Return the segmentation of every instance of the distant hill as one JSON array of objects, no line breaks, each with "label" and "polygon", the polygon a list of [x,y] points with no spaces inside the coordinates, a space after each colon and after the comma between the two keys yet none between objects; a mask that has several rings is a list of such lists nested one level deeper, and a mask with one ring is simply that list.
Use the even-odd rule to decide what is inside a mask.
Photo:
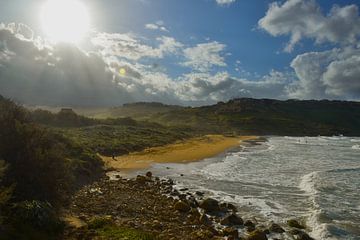
[{"label": "distant hill", "polygon": [[[163,125],[190,128],[199,133],[251,134],[264,135],[290,135],[305,136],[328,135],[353,135],[360,136],[360,102],[320,100],[285,100],[239,98],[209,106],[195,107],[185,107],[152,102],[142,102],[126,104],[118,107],[103,109],[74,109],[75,113],[98,119],[115,118],[132,118],[136,120],[144,120],[152,122],[159,123]],[[88,120],[80,118],[77,120],[82,124]]]},{"label": "distant hill", "polygon": [[271,135],[305,135],[309,136],[318,135],[355,135],[360,136],[360,102],[337,101],[321,100],[322,101],[310,100],[303,101],[297,100],[290,100],[284,101],[268,99],[259,99],[242,98],[216,104],[211,106],[181,108],[174,110],[155,114],[152,118],[153,121],[168,125],[184,125],[193,127],[207,131],[212,131],[225,133]]}]

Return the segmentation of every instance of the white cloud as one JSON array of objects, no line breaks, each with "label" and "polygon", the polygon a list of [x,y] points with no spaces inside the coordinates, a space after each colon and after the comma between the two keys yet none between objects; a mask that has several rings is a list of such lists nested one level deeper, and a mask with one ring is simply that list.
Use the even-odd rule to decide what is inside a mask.
[{"label": "white cloud", "polygon": [[155,23],[149,23],[145,25],[145,28],[151,30],[157,30],[165,32],[169,32],[169,30],[165,27],[164,22],[159,20],[160,21],[158,21]]},{"label": "white cloud", "polygon": [[199,44],[194,47],[184,49],[184,54],[186,61],[182,65],[190,67],[197,71],[202,72],[206,72],[210,70],[214,66],[225,67],[226,65],[225,59],[222,55],[226,47],[226,45],[215,41],[213,42]]},{"label": "white cloud", "polygon": [[274,36],[290,35],[290,40],[284,50],[289,52],[292,51],[295,45],[303,38],[309,38],[314,39],[318,43],[331,42],[329,43],[352,44],[356,44],[360,35],[360,19],[358,7],[355,4],[342,7],[334,5],[328,15],[323,14],[320,7],[315,0],[288,0],[282,4],[275,2],[271,4],[265,16],[259,20],[259,27]]},{"label": "white cloud", "polygon": [[224,6],[222,5],[228,5],[233,3],[237,0],[216,0],[217,4]]},{"label": "white cloud", "polygon": [[358,66],[360,65],[360,48],[347,47],[345,48],[337,48],[322,52],[312,52],[303,54],[296,57],[291,64],[297,75],[299,81],[293,84],[288,90],[291,97],[302,98],[308,99],[309,98],[319,99],[323,98],[342,99],[360,99],[360,71]]},{"label": "white cloud", "polygon": [[106,56],[115,56],[124,58],[135,61],[139,60],[143,58],[163,58],[165,54],[175,53],[177,49],[183,46],[182,44],[178,42],[173,38],[164,36],[157,38],[159,45],[158,47],[153,47],[143,43],[137,37],[132,34],[110,33],[98,33],[91,41],[96,47],[100,48],[101,52]]}]

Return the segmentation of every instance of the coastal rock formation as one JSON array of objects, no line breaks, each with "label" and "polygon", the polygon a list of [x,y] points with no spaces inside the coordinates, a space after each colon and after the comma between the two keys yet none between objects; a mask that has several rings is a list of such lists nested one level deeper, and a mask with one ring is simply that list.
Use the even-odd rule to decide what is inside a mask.
[{"label": "coastal rock formation", "polygon": [[199,207],[205,210],[205,212],[211,213],[215,212],[220,211],[219,202],[217,200],[210,198],[208,198],[204,200],[199,204]]},{"label": "coastal rock formation", "polygon": [[243,225],[244,222],[243,222],[242,218],[234,214],[231,214],[223,218],[220,222],[222,225],[234,226],[235,225]]}]

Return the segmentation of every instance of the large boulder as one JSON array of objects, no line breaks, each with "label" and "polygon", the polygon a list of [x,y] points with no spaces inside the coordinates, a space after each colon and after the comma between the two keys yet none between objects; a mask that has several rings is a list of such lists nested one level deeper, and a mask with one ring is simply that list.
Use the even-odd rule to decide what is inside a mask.
[{"label": "large boulder", "polygon": [[205,212],[216,212],[220,210],[219,203],[217,200],[210,198],[208,198],[204,200],[199,204],[199,207],[205,210]]},{"label": "large boulder", "polygon": [[179,202],[176,202],[174,206],[175,210],[179,211],[180,212],[188,212],[192,209],[191,208],[186,202],[182,201],[177,201]]},{"label": "large boulder", "polygon": [[244,222],[243,222],[242,218],[234,214],[231,214],[223,218],[220,222],[222,225],[232,226],[237,225],[243,225]]}]

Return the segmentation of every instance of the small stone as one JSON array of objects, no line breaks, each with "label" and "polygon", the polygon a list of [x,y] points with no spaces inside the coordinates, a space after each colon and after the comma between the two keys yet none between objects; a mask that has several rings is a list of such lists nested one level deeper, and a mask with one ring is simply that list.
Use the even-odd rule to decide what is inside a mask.
[{"label": "small stone", "polygon": [[297,221],[298,220],[292,219],[290,220],[288,220],[287,223],[290,227],[301,229],[305,229],[306,228]]},{"label": "small stone", "polygon": [[266,240],[268,239],[265,233],[262,231],[258,229],[259,230],[256,230],[250,233],[248,237],[247,236],[246,240]]},{"label": "small stone", "polygon": [[269,228],[269,231],[275,233],[284,233],[285,231],[281,226],[275,223],[272,223]]},{"label": "small stone", "polygon": [[183,201],[178,201],[174,206],[175,209],[180,212],[189,212],[191,209],[189,205]]},{"label": "small stone", "polygon": [[151,171],[149,171],[146,173],[146,177],[151,178],[152,178],[152,174],[153,175]]},{"label": "small stone", "polygon": [[230,236],[235,238],[235,239],[239,237],[239,234],[237,229],[233,227],[227,227],[223,229],[223,235],[226,236]]},{"label": "small stone", "polygon": [[231,214],[223,218],[220,222],[222,225],[234,226],[232,225],[243,225],[244,222],[243,221],[240,217],[234,214]]},{"label": "small stone", "polygon": [[295,235],[295,239],[298,240],[315,240],[306,233],[302,231],[297,229],[294,229],[289,232],[293,235]]},{"label": "small stone", "polygon": [[199,217],[199,222],[205,225],[210,225],[211,223],[211,222],[207,216],[206,214],[201,214],[200,219]]},{"label": "small stone", "polygon": [[194,193],[199,196],[203,196],[205,194],[203,192],[197,191]]},{"label": "small stone", "polygon": [[143,184],[147,181],[147,180],[145,176],[138,175],[136,178],[136,182]]}]

